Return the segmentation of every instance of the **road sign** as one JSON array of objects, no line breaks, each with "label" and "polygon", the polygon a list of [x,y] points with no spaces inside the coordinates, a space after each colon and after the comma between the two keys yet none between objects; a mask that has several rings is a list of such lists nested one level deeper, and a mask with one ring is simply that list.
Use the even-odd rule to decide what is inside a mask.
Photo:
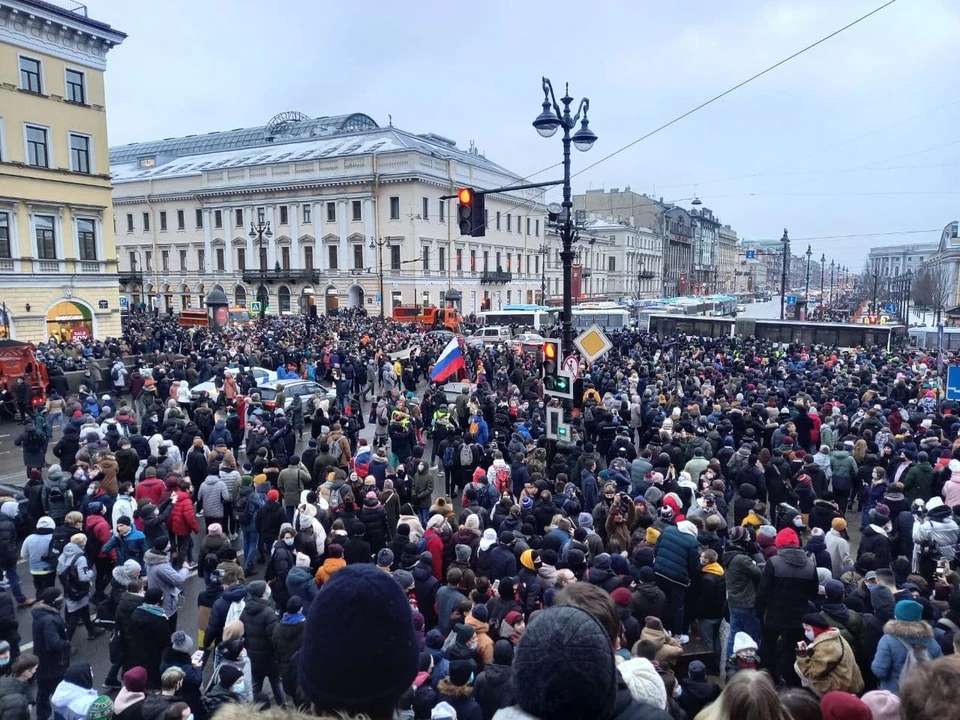
[{"label": "road sign", "polygon": [[785,300],[786,305],[795,305],[797,302],[797,296],[795,295],[786,295]]},{"label": "road sign", "polygon": [[375,298],[375,302],[378,303],[382,302],[381,301],[381,294],[379,293],[377,293]]},{"label": "road sign", "polygon": [[125,297],[121,296],[119,299],[119,304],[121,309],[127,309],[128,307],[128,299]]},{"label": "road sign", "polygon": [[893,302],[889,302],[884,305],[883,310],[887,313],[897,313],[897,304]]},{"label": "road sign", "polygon": [[562,368],[563,370],[571,374],[575,381],[578,377],[579,379],[580,369],[579,360],[574,356],[570,355],[563,361]]},{"label": "road sign", "polygon": [[261,303],[258,301],[251,301],[250,306],[250,313],[259,313],[261,310]]},{"label": "road sign", "polygon": [[955,401],[960,400],[960,365],[952,365],[947,367],[946,399]]},{"label": "road sign", "polygon": [[604,355],[612,348],[612,344],[600,327],[596,325],[591,326],[574,339],[574,343],[588,363],[592,363]]},{"label": "road sign", "polygon": [[746,250],[745,257],[747,259],[755,259],[756,257],[756,251],[754,250]]}]

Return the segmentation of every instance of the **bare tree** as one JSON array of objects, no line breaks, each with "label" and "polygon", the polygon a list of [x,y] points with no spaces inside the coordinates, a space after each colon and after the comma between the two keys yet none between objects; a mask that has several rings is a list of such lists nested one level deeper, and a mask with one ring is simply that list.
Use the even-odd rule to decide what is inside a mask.
[{"label": "bare tree", "polygon": [[943,311],[947,309],[953,295],[954,289],[947,266],[941,264],[925,266],[919,270],[914,279],[912,287],[913,300],[918,308],[933,310],[936,314],[936,323],[940,323]]}]

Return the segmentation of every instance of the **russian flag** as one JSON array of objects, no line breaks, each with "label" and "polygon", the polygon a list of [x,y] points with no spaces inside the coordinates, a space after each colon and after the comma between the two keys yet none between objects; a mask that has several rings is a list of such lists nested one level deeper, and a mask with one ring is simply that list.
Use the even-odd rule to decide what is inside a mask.
[{"label": "russian flag", "polygon": [[444,348],[435,364],[431,374],[431,380],[434,382],[441,382],[458,371],[465,368],[465,360],[459,345],[459,339],[454,337]]}]

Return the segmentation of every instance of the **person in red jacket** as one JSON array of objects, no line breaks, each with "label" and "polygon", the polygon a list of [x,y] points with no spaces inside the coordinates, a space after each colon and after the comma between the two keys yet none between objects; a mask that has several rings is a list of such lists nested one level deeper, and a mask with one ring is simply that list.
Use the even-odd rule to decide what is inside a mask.
[{"label": "person in red jacket", "polygon": [[442,515],[434,514],[428,521],[427,529],[424,535],[424,539],[426,543],[426,550],[430,551],[432,558],[432,563],[433,575],[440,581],[443,576],[442,572],[443,560],[443,543],[441,535],[442,529],[446,522]]},{"label": "person in red jacket", "polygon": [[[110,524],[105,518],[106,506],[100,502],[93,502],[88,505],[89,513],[84,525],[89,545],[93,538],[101,548],[109,541],[113,533]],[[94,559],[96,574],[93,602],[97,604],[105,599],[105,590],[111,578],[111,573],[116,561],[116,551],[112,550],[106,553],[100,550]]]},{"label": "person in red jacket", "polygon": [[144,473],[144,478],[136,488],[135,498],[138,502],[144,498],[149,499],[150,503],[158,507],[162,501],[162,496],[165,489],[165,485],[163,481],[156,476],[156,470],[152,467],[147,467]]},{"label": "person in red jacket", "polygon": [[171,499],[176,498],[168,522],[168,526],[171,533],[175,538],[175,545],[177,557],[181,558],[186,565],[193,566],[193,547],[192,534],[199,532],[199,527],[189,489],[189,481],[182,479],[179,491],[171,495]]}]

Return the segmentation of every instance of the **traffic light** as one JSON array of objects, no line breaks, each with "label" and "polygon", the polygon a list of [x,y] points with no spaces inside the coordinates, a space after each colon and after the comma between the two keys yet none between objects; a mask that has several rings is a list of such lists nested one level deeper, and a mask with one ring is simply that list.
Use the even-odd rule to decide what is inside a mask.
[{"label": "traffic light", "polygon": [[486,224],[484,194],[478,193],[471,188],[460,188],[457,195],[459,203],[458,208],[458,215],[460,234],[464,236],[481,237],[485,236]]},{"label": "traffic light", "polygon": [[573,379],[571,375],[560,368],[560,340],[545,340],[543,347],[542,380],[546,396],[573,400]]}]

